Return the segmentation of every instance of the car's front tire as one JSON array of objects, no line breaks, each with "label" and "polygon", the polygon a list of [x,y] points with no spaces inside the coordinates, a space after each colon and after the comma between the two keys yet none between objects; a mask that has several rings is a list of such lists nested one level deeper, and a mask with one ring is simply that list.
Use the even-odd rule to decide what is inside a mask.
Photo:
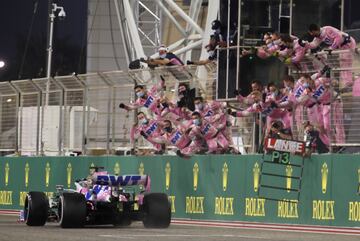
[{"label": "car's front tire", "polygon": [[41,226],[45,225],[48,216],[49,204],[48,199],[45,194],[46,193],[40,192],[29,192],[26,196],[24,208],[24,217],[25,223],[29,226]]},{"label": "car's front tire", "polygon": [[63,228],[80,228],[84,226],[86,219],[86,201],[85,196],[79,193],[62,193],[64,194],[60,197],[59,208],[58,213],[59,211],[60,226]]}]

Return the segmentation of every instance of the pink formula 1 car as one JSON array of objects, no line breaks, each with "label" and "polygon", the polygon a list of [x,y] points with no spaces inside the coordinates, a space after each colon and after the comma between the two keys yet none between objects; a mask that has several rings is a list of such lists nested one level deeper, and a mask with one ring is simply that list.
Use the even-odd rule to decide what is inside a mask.
[{"label": "pink formula 1 car", "polygon": [[50,199],[42,192],[29,192],[26,197],[24,209],[21,213],[21,218],[28,226],[42,226],[48,221],[53,221],[58,222],[62,228],[79,228],[85,225],[93,225],[112,224],[116,226],[125,226],[130,225],[133,220],[142,221],[145,227],[150,228],[166,228],[170,225],[171,217],[171,207],[167,195],[163,193],[150,193],[150,177],[147,175],[124,175],[120,176],[108,174],[106,171],[99,171],[99,167],[94,167],[91,175],[84,179],[75,181],[76,190],[70,189],[65,189],[58,184],[56,194]]}]

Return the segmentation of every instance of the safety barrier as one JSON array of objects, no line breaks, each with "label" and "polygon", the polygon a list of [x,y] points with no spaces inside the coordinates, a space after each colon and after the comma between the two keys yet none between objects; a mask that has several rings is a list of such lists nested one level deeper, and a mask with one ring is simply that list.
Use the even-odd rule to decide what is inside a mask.
[{"label": "safety barrier", "polygon": [[[296,188],[295,180],[288,178],[283,178],[278,181],[277,185],[286,189],[276,198],[280,201],[266,200],[258,196],[259,184],[264,183],[260,178],[262,155],[239,156],[229,155],[195,156],[188,160],[181,159],[173,156],[149,157],[121,157],[117,156],[97,157],[40,157],[0,158],[0,209],[22,209],[26,193],[31,190],[45,191],[47,195],[51,196],[55,190],[55,185],[63,184],[65,188],[74,188],[73,180],[88,176],[90,166],[104,166],[110,173],[125,174],[143,173],[151,175],[152,190],[158,192],[166,192],[172,205],[173,217],[203,220],[243,221],[315,225],[360,227],[360,163],[358,155],[330,154],[328,155],[313,155],[310,160],[306,158],[302,178],[302,185],[299,201],[292,201],[286,191]],[[278,168],[279,173],[288,176],[297,175],[292,173],[291,166],[284,165]]]}]

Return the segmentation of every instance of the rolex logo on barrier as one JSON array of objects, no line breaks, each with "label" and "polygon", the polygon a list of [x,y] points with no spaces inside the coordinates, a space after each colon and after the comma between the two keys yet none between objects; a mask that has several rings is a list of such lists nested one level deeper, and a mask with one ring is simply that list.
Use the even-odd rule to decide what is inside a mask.
[{"label": "rolex logo on barrier", "polygon": [[324,163],[321,170],[322,178],[321,177],[322,182],[321,180],[322,188],[322,193],[325,194],[327,190],[327,186],[328,172],[328,167],[326,163]]},{"label": "rolex logo on barrier", "polygon": [[117,162],[116,161],[114,168],[114,174],[116,175],[120,175],[120,170],[121,172],[120,166],[121,165]]},{"label": "rolex logo on barrier", "polygon": [[25,166],[25,187],[28,187],[29,179],[29,174],[30,168],[28,163],[26,163]]},{"label": "rolex logo on barrier", "polygon": [[257,161],[254,165],[253,171],[253,175],[254,179],[253,178],[254,184],[253,182],[254,186],[254,191],[257,192],[258,190],[259,184],[260,170],[258,162]]},{"label": "rolex logo on barrier", "polygon": [[9,172],[10,170],[9,163],[6,163],[5,168],[5,176],[4,174],[5,180],[5,185],[6,187],[9,183]]},{"label": "rolex logo on barrier", "polygon": [[227,189],[228,178],[228,174],[229,170],[226,162],[225,162],[222,169],[223,179],[222,181],[223,185],[223,191],[226,191]]},{"label": "rolex logo on barrier", "polygon": [[171,166],[169,162],[167,162],[165,168],[165,184],[166,190],[169,190],[170,184],[170,178],[171,170]]},{"label": "rolex logo on barrier", "polygon": [[141,162],[138,169],[139,175],[144,175],[144,173],[145,171],[143,162]]},{"label": "rolex logo on barrier", "polygon": [[71,185],[72,173],[72,167],[71,163],[68,163],[67,170],[67,185],[69,189]]},{"label": "rolex logo on barrier", "polygon": [[193,185],[194,191],[196,191],[198,186],[198,182],[199,168],[198,163],[197,165],[196,161],[193,167]]},{"label": "rolex logo on barrier", "polygon": [[293,170],[291,166],[292,165],[287,165],[286,170],[286,176],[287,176],[286,180],[286,184],[287,192],[289,193],[291,188],[292,178],[291,178]]},{"label": "rolex logo on barrier", "polygon": [[50,169],[50,164],[48,163],[46,163],[45,172],[45,183],[47,188],[49,185],[50,175],[51,167]]}]

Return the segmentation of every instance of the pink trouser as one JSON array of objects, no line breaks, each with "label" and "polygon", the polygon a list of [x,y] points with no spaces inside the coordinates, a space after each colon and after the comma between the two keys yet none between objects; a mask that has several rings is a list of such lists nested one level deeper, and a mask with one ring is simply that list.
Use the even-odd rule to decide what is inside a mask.
[{"label": "pink trouser", "polygon": [[360,96],[360,77],[357,77],[354,81],[352,92],[352,95],[355,96]]},{"label": "pink trouser", "polygon": [[[356,48],[356,44],[355,40],[351,37],[351,42],[347,44],[340,48],[340,50],[348,50],[350,51],[345,53],[340,53],[339,58],[340,67],[343,68],[351,68],[353,63],[353,51],[349,50],[353,50]],[[342,88],[347,87],[351,87],[353,83],[352,75],[352,71],[350,70],[344,70],[340,72],[340,80],[341,86]]]},{"label": "pink trouser", "polygon": [[208,144],[208,151],[211,153],[215,153],[219,151],[222,151],[227,150],[228,146],[229,148],[229,144],[225,136],[220,132],[219,132],[216,137],[209,139],[206,140],[207,146]]},{"label": "pink trouser", "polygon": [[147,141],[151,143],[156,150],[157,151],[163,150],[162,149],[163,145],[156,142],[151,139],[155,138],[153,139],[161,137],[161,134],[159,133],[153,133],[150,137],[146,139]]},{"label": "pink trouser", "polygon": [[333,118],[335,129],[335,137],[336,143],[340,144],[345,143],[345,138],[344,119],[343,108],[343,104],[341,100],[337,100],[333,102],[332,101],[333,113]]},{"label": "pink trouser", "polygon": [[196,141],[192,141],[190,145],[180,150],[182,154],[186,155],[190,155],[194,154],[198,152],[202,149],[201,144],[197,143]]},{"label": "pink trouser", "polygon": [[324,129],[323,115],[321,106],[320,106],[316,104],[315,105],[311,107],[312,108],[307,107],[307,113],[309,122],[320,129],[320,134],[319,136],[323,143],[328,146],[330,145],[330,139],[326,132]]}]

